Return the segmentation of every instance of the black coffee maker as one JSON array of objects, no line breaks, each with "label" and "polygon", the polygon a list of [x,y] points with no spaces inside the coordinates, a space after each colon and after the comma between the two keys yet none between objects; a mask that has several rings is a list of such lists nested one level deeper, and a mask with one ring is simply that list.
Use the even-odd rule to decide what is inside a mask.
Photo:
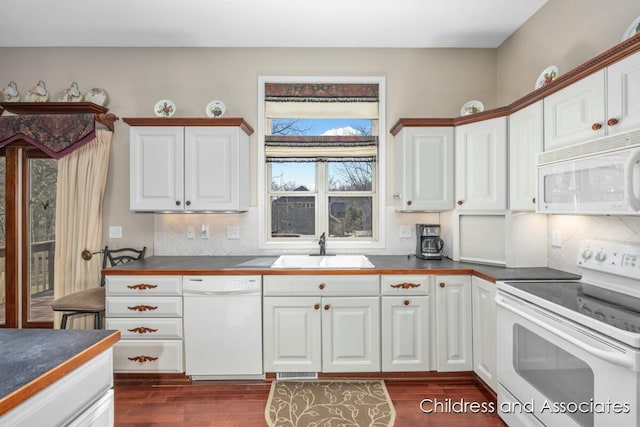
[{"label": "black coffee maker", "polygon": [[443,241],[440,237],[440,224],[416,224],[416,234],[417,238],[416,247],[416,257],[419,258],[429,260],[438,260],[442,258]]}]

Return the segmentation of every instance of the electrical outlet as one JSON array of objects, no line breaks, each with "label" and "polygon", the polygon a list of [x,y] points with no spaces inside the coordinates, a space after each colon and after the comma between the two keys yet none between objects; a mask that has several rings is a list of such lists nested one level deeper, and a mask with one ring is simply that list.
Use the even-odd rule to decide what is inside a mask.
[{"label": "electrical outlet", "polygon": [[411,227],[406,225],[401,225],[399,228],[399,238],[411,238]]},{"label": "electrical outlet", "polygon": [[195,229],[193,226],[189,226],[188,228],[187,226],[187,239],[194,239],[195,237]]},{"label": "electrical outlet", "polygon": [[560,232],[556,231],[552,231],[551,237],[551,241],[552,247],[561,248],[562,246],[562,235]]},{"label": "electrical outlet", "polygon": [[227,229],[227,239],[230,240],[235,239],[239,239],[240,237],[240,227],[236,226],[228,226]]},{"label": "electrical outlet", "polygon": [[109,238],[115,239],[119,239],[122,238],[122,227],[120,226],[110,226],[109,229]]}]

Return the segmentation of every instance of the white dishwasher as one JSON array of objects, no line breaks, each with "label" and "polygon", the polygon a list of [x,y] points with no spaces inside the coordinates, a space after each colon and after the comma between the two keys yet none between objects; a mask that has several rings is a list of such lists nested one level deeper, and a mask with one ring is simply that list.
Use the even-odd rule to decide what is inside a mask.
[{"label": "white dishwasher", "polygon": [[191,376],[192,380],[241,379],[264,379],[262,356],[262,283],[261,276],[185,276],[183,281],[185,373]]}]

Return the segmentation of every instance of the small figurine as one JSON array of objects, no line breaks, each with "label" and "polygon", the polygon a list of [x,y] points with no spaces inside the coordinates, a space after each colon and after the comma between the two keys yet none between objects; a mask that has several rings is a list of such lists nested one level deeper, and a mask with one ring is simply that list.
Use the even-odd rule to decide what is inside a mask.
[{"label": "small figurine", "polygon": [[2,92],[6,101],[9,102],[16,102],[20,101],[20,95],[18,90],[17,85],[14,81],[11,81],[8,86],[2,89]]}]

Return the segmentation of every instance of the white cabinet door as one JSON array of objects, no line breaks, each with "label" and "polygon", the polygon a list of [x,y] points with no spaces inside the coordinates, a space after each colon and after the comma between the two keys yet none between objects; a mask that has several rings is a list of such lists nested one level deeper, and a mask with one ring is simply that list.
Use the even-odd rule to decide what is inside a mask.
[{"label": "white cabinet door", "polygon": [[629,131],[640,127],[640,53],[636,53],[619,61],[608,67],[607,72],[607,133],[612,134]]},{"label": "white cabinet door", "polygon": [[469,371],[473,370],[472,355],[471,281],[471,277],[467,276],[436,276],[436,313],[437,323],[436,327],[437,343],[437,368],[439,372],[456,371]]},{"label": "white cabinet door", "polygon": [[604,136],[606,131],[605,114],[605,70],[601,70],[561,90],[550,95],[544,99],[544,150],[547,151],[581,142],[586,140]]},{"label": "white cabinet door", "polygon": [[244,210],[248,208],[249,181],[248,176],[249,163],[248,148],[249,144],[247,135],[237,127],[208,127],[185,127],[185,209],[190,210]]},{"label": "white cabinet door", "polygon": [[409,127],[403,129],[396,137],[395,188],[394,195],[396,211],[415,211],[448,210],[453,209],[453,127]]},{"label": "white cabinet door", "polygon": [[496,361],[497,307],[495,302],[496,292],[495,284],[489,282],[474,276],[472,279],[472,301],[473,323],[473,363],[475,373],[489,386],[497,392]]},{"label": "white cabinet door", "polygon": [[429,335],[430,313],[428,296],[392,296],[382,298],[382,371],[429,371]]},{"label": "white cabinet door", "polygon": [[461,210],[506,210],[506,171],[506,117],[500,117],[494,119],[463,125],[456,128],[456,192],[457,208]]},{"label": "white cabinet door", "polygon": [[380,310],[378,297],[330,297],[322,299],[322,372],[375,372],[380,371]]},{"label": "white cabinet door", "polygon": [[263,299],[264,320],[263,329],[264,368],[264,372],[319,372],[321,368],[321,297],[269,297]]},{"label": "white cabinet door", "polygon": [[184,158],[184,136],[182,127],[148,126],[130,128],[130,209],[140,211],[152,211],[156,210],[171,211],[182,211],[184,206],[183,192],[184,188]]},{"label": "white cabinet door", "polygon": [[535,200],[537,185],[537,156],[543,149],[543,101],[539,101],[527,107],[512,114],[509,119],[509,195],[510,210],[527,211],[534,211],[536,205]]}]

